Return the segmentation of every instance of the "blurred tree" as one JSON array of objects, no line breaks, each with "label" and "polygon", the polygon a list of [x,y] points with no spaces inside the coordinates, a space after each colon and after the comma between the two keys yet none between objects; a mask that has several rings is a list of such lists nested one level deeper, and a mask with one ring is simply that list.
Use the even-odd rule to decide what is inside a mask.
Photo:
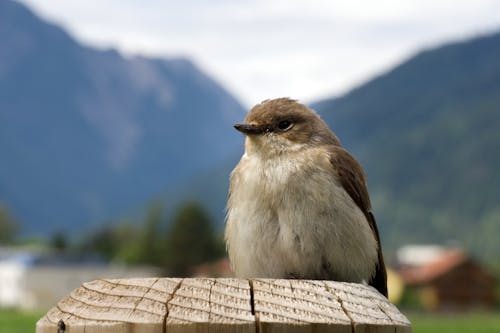
[{"label": "blurred tree", "polygon": [[166,268],[168,274],[176,276],[189,276],[191,268],[195,265],[222,257],[224,254],[224,247],[219,237],[215,234],[211,220],[203,208],[198,203],[190,202],[181,206],[176,213],[174,217],[166,239]]},{"label": "blurred tree", "polygon": [[11,216],[8,210],[5,206],[0,206],[0,243],[8,244],[14,242],[17,235],[19,229],[19,225],[17,221]]},{"label": "blurred tree", "polygon": [[112,237],[113,247],[111,256],[107,259],[115,260],[131,264],[139,264],[143,263],[142,261],[140,247],[141,229],[132,221],[125,222],[123,221],[111,227],[112,231]]},{"label": "blurred tree", "polygon": [[150,205],[144,224],[144,228],[141,236],[140,245],[142,262],[157,266],[161,266],[165,260],[164,251],[165,244],[160,229],[162,221],[162,206],[158,201]]},{"label": "blurred tree", "polygon": [[131,264],[144,264],[163,267],[168,275],[184,276],[189,275],[191,268],[195,265],[216,259],[224,256],[224,244],[222,238],[215,233],[211,220],[205,211],[199,204],[192,202],[184,204],[177,210],[165,238],[163,211],[161,203],[155,202],[149,206],[141,227],[134,223],[107,223],[107,226],[90,234],[80,247],[80,251],[99,255],[108,260],[116,260]]},{"label": "blurred tree", "polygon": [[101,255],[104,259],[111,260],[115,255],[117,251],[116,247],[116,243],[113,229],[110,227],[105,227],[94,232],[89,235],[85,240],[81,248],[82,252]]},{"label": "blurred tree", "polygon": [[59,231],[53,234],[50,242],[51,248],[58,252],[64,252],[68,249],[68,245],[67,236],[64,232],[60,231]]},{"label": "blurred tree", "polygon": [[126,262],[136,262],[138,256],[135,250],[131,253],[126,253],[131,249],[136,249],[137,240],[139,234],[137,228],[127,223],[122,223],[118,224],[108,223],[106,226],[88,235],[80,247],[80,251],[92,254],[96,254],[101,256],[107,260],[122,260]]},{"label": "blurred tree", "polygon": [[164,248],[165,240],[161,230],[163,220],[162,205],[158,202],[153,202],[149,207],[141,229],[136,231],[134,238],[129,238],[123,246],[118,256],[126,262],[133,264],[145,264],[157,266],[162,266],[165,261],[165,252]]}]

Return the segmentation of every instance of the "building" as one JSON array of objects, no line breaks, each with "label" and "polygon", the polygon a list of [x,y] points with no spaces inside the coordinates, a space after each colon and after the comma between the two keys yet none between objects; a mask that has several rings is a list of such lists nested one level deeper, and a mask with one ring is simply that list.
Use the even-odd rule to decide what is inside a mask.
[{"label": "building", "polygon": [[448,249],[435,246],[429,247],[414,247],[402,248],[398,253],[399,264],[398,271],[405,285],[416,294],[422,306],[429,310],[453,311],[480,308],[492,308],[495,304],[495,279],[488,271],[472,258],[459,249]]},{"label": "building", "polygon": [[110,265],[94,258],[78,258],[49,255],[26,251],[16,251],[0,249],[0,307],[17,308],[27,310],[42,310],[52,307],[61,299],[84,282],[102,278],[113,278],[146,277],[158,276],[159,270],[149,267],[129,267],[122,265]]}]

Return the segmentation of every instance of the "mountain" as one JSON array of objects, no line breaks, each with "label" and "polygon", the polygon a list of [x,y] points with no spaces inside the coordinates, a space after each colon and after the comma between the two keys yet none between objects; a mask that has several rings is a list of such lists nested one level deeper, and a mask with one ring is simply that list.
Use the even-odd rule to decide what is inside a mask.
[{"label": "mountain", "polygon": [[[205,204],[222,228],[229,173],[241,154],[243,139],[230,125],[244,118],[244,110],[230,94],[187,59],[151,59],[143,57],[125,57],[112,50],[97,50],[79,44],[60,28],[39,19],[19,3],[0,0],[0,205],[7,205],[13,215],[21,221],[27,234],[47,234],[60,229],[77,232],[97,223],[133,212],[153,198],[163,198],[168,208],[185,199],[197,199]],[[367,173],[372,202],[386,252],[406,243],[456,242],[482,258],[497,260],[500,247],[500,121],[500,33],[449,44],[424,51],[343,96],[312,103],[345,145],[360,161]]]},{"label": "mountain", "polygon": [[[500,248],[498,240],[500,233],[500,96],[500,33],[446,45],[419,53],[388,72],[368,82],[339,98],[329,99],[310,104],[338,135],[342,142],[360,161],[367,173],[372,204],[379,226],[385,251],[391,253],[399,246],[409,243],[452,243],[466,248],[479,257],[490,260],[497,259]],[[213,214],[222,222],[227,184],[227,176],[237,162],[236,152],[225,165],[184,187],[190,189],[191,195],[213,207]],[[207,192],[221,186],[220,193],[207,197]]]},{"label": "mountain", "polygon": [[367,172],[374,209],[380,225],[384,241],[391,247],[410,242],[457,242],[482,257],[497,258],[500,251],[498,240],[500,233],[500,88],[500,32],[447,45],[420,53],[393,69],[339,98],[321,101],[313,105],[336,132],[344,143],[359,159]]},{"label": "mountain", "polygon": [[56,230],[79,231],[86,225],[121,215],[138,208],[142,204],[181,184],[204,170],[214,167],[231,152],[237,150],[240,142],[231,125],[245,115],[242,107],[226,90],[202,72],[188,59],[151,59],[143,57],[124,57],[114,50],[99,50],[81,45],[59,27],[43,21],[20,3],[0,0],[0,204],[6,205],[23,224],[23,232],[27,234],[47,234]]}]

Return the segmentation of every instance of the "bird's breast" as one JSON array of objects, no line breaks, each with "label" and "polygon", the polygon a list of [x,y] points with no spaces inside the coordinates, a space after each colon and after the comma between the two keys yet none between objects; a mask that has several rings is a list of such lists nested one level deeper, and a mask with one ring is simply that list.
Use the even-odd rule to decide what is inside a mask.
[{"label": "bird's breast", "polygon": [[[286,277],[290,275],[307,278],[316,278],[323,274],[325,263],[335,268],[339,278],[346,280],[361,280],[360,276],[368,277],[374,265],[365,263],[375,260],[377,245],[363,214],[333,176],[327,155],[320,153],[306,154],[285,158],[261,159],[255,156],[244,156],[233,173],[231,181],[231,193],[228,205],[226,236],[230,258],[238,276],[247,277],[257,276],[264,277]],[[350,268],[349,256],[360,257],[358,267]]]}]

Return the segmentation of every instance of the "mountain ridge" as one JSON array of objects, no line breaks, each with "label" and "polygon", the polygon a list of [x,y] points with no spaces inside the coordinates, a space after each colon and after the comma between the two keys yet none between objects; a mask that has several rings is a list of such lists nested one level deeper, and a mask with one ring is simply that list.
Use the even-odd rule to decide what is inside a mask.
[{"label": "mountain ridge", "polygon": [[27,233],[50,233],[57,229],[79,230],[89,223],[98,223],[141,205],[210,166],[214,166],[226,156],[226,150],[237,149],[236,136],[229,127],[244,114],[243,108],[227,91],[201,71],[189,59],[150,59],[142,57],[125,58],[113,50],[98,50],[78,44],[62,29],[39,19],[29,10],[18,2],[2,1],[0,5],[0,40],[4,47],[0,48],[0,149],[6,162],[0,168],[0,200],[10,207],[14,215],[23,221]]}]

